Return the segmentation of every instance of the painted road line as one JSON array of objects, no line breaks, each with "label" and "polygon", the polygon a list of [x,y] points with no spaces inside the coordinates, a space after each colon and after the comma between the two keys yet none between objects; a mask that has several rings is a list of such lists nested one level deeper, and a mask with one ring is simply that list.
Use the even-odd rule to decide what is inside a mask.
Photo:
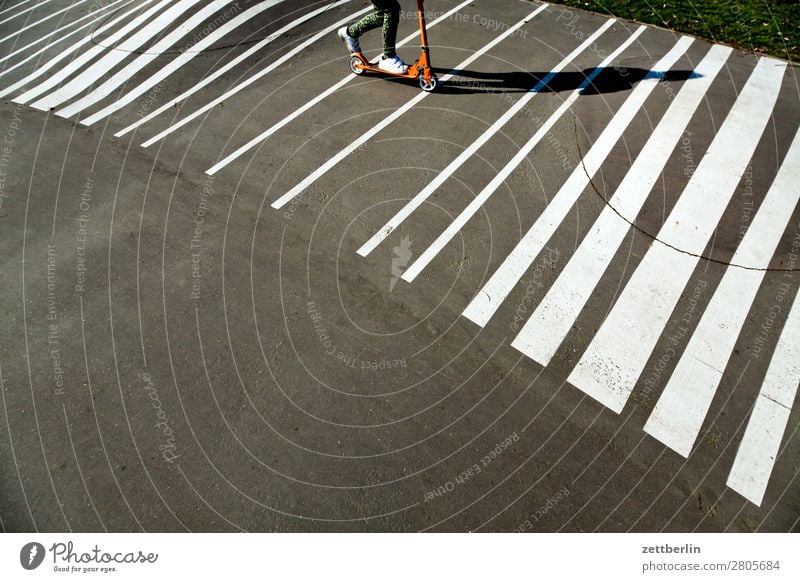
[{"label": "painted road line", "polygon": [[789,313],[752,412],[743,438],[727,481],[727,485],[760,507],[779,451],[780,444],[787,425],[800,381],[800,294],[798,294]]},{"label": "painted road line", "polygon": [[773,183],[732,259],[733,264],[747,266],[751,269],[729,267],[713,296],[644,428],[646,432],[682,456],[688,457],[695,443],[735,345],[736,340],[754,301],[772,257],[791,218],[800,196],[800,133],[798,131]]},{"label": "painted road line", "polygon": [[26,25],[0,40],[0,44],[9,40],[18,38],[22,33],[43,23],[56,17],[61,14],[66,12],[78,5],[88,1],[89,0],[78,0],[71,5],[55,12],[32,23]]},{"label": "painted road line", "polygon": [[[110,29],[139,11],[145,6],[156,0],[145,0],[141,3],[137,3],[133,8],[94,31],[92,35],[87,35],[64,50],[59,51],[57,56],[43,64],[37,62],[36,69],[25,77],[6,88],[0,91],[0,99],[24,87],[67,58],[84,45],[91,43],[93,36],[97,36]],[[36,51],[11,67],[0,72],[0,78],[28,62],[47,50],[74,34],[70,33]],[[101,15],[97,20],[105,20],[109,16]],[[89,26],[93,25],[97,21],[92,21]],[[101,51],[102,47],[93,47]],[[125,6],[131,3],[127,2]]]},{"label": "painted road line", "polygon": [[[204,0],[183,0],[170,6],[152,21],[142,20],[142,16],[134,19],[138,26],[143,23],[147,24],[111,51],[104,47],[95,47],[103,50],[107,53],[76,77],[49,95],[31,104],[31,107],[45,111],[57,107],[81,93],[140,48],[151,39],[161,34],[163,30],[182,18],[185,12]],[[103,42],[108,48],[115,45],[110,39]],[[126,34],[132,29],[129,25],[120,30],[126,30]],[[185,29],[185,25],[181,24],[179,30]]]},{"label": "painted road line", "polygon": [[[275,209],[279,209],[315,182],[322,176],[388,126],[414,107],[431,93],[422,92],[387,117],[325,163],[309,176],[270,205]],[[549,5],[545,4],[534,11],[528,16],[518,22],[513,26],[507,29],[498,37],[477,51],[441,78],[439,82],[445,82],[457,74],[459,70],[464,68],[513,34]]]},{"label": "painted road line", "polygon": [[[312,19],[330,10],[347,3],[352,0],[339,0],[339,1],[322,7],[299,18],[289,23],[248,49],[232,60],[226,61],[224,65],[199,81],[186,91],[140,119],[116,133],[114,137],[120,137],[126,134],[168,110],[173,109],[175,105],[184,103],[190,96],[199,91],[254,54],[270,44],[287,32]],[[131,92],[139,91],[139,86]]]},{"label": "painted road line", "polygon": [[[586,88],[591,85],[595,78],[635,41],[642,32],[646,31],[646,26],[641,26],[585,78],[580,87],[571,93],[525,145],[518,151],[512,159],[470,203],[436,240],[432,243],[402,275],[402,279],[411,283],[419,274],[457,234],[519,166],[562,117],[572,106]],[[686,46],[692,42],[687,38]]]},{"label": "painted road line", "polygon": [[[4,9],[0,10],[0,15],[4,14],[12,10],[14,10],[25,4],[35,0],[21,0],[15,3],[11,6]],[[53,0],[44,0],[38,4],[37,7],[45,4]]]},{"label": "painted road line", "polygon": [[[97,45],[88,50],[84,51],[56,73],[48,77],[45,81],[18,97],[12,100],[16,103],[23,104],[27,103],[58,84],[80,69],[97,56],[108,50],[107,47],[112,46],[138,27],[153,18],[157,12],[169,5],[170,0],[161,0],[158,4],[150,8],[103,41],[104,45]],[[155,0],[144,0],[143,4],[136,6],[122,15],[112,20],[100,28],[91,35],[84,38],[39,67],[29,75],[6,89],[0,93],[0,98],[29,84],[86,44],[91,43],[93,38],[111,29],[139,11],[141,7],[150,3]]]},{"label": "painted road line", "polygon": [[[28,8],[21,10],[12,16],[6,18],[0,22],[2,24],[8,21],[21,15],[31,11],[51,1],[52,0],[45,0],[37,4]],[[17,2],[15,5],[0,11],[0,15],[4,14],[8,12],[19,8],[31,0],[22,0],[21,2]]]},{"label": "painted road line", "polygon": [[596,31],[556,65],[543,79],[533,86],[505,113],[443,170],[435,176],[431,182],[404,206],[401,210],[358,249],[357,253],[363,257],[367,256],[395,230],[460,168],[469,159],[507,124],[537,95],[546,88],[556,75],[569,65],[589,47],[611,26],[615,23],[615,19],[609,19]]},{"label": "painted road line", "polygon": [[[580,166],[576,168],[536,221],[482,289],[473,299],[463,313],[465,317],[481,327],[485,326],[508,296],[563,221],[589,182],[589,177],[596,173],[630,120],[660,81],[659,72],[653,71],[640,82],[620,110],[622,116],[613,118],[585,158]],[[681,39],[657,66],[663,62],[669,68],[682,53],[685,41]]]},{"label": "painted road line", "polygon": [[575,386],[616,412],[620,413],[696,266],[743,174],[771,117],[787,64],[773,59],[761,58],[706,153],[650,248],[568,380]]},{"label": "painted road line", "polygon": [[[118,100],[96,113],[80,121],[82,125],[89,126],[106,117],[147,91],[202,53],[207,48],[242,25],[270,8],[282,3],[285,0],[265,0],[232,18],[184,51],[147,80]],[[178,32],[167,36],[145,54],[139,57],[83,98],[69,107],[55,114],[61,117],[71,117],[111,94],[115,89],[127,82],[138,72],[181,38]],[[205,19],[217,10],[212,4],[210,7],[194,15],[186,24],[193,28],[204,24]]]},{"label": "painted road line", "polygon": [[[547,365],[569,332],[629,231],[630,225],[616,214],[615,209],[631,219],[638,214],[710,87],[727,61],[732,49],[716,45],[712,47],[693,72],[693,78],[683,84],[610,200],[551,288],[511,345],[543,366]],[[603,140],[602,135],[586,156],[586,171],[579,167],[562,188],[571,204],[582,192],[588,183],[588,175],[594,175],[614,145],[606,142],[597,158],[593,152]],[[487,286],[489,292],[502,294],[499,300],[492,303],[484,301],[469,315],[485,324],[511,287]],[[548,231],[517,246],[530,262],[534,260],[552,233]],[[637,87],[620,110],[627,108],[639,90],[649,92],[657,85],[649,84],[647,88]],[[530,264],[517,259],[516,264],[524,265],[523,274]],[[620,127],[613,132],[618,138],[626,128]],[[513,284],[518,279],[509,278]]]},{"label": "painted road line", "polygon": [[[267,139],[276,132],[287,125],[320,102],[339,90],[353,80],[355,76],[351,74],[341,80],[295,111],[224,158],[207,171],[208,174],[213,175]],[[452,15],[458,12],[472,2],[466,0],[429,24],[427,28],[431,28],[446,20]],[[400,47],[410,42],[419,36],[419,32],[415,32],[396,44]]]},{"label": "painted road line", "polygon": [[[56,45],[65,41],[69,38],[109,17],[101,13],[121,3],[123,4],[116,9],[120,10],[136,0],[115,0],[115,1],[89,13],[55,30],[1,58],[0,63],[3,63],[23,53],[26,53],[25,58],[15,63],[12,67],[4,68],[0,73],[0,77],[7,74],[31,60]],[[42,43],[53,36],[57,36],[57,39],[49,43],[33,53],[29,52],[34,46]],[[70,32],[65,31],[86,20],[90,21]]]},{"label": "painted road line", "polygon": [[[43,42],[49,38],[58,35],[58,40],[54,41],[33,54],[28,54],[24,60],[0,72],[0,76],[8,73],[27,61],[51,47],[66,40],[66,39],[102,20],[108,17],[104,14],[99,14],[123,2],[121,9],[135,0],[116,0],[113,2],[103,6],[82,17],[70,22],[34,41],[0,58],[0,63],[5,62],[22,53],[26,52],[34,46]],[[65,31],[86,20],[90,21],[69,33],[65,33]]]},{"label": "painted road line", "polygon": [[[215,0],[195,11],[190,11],[191,16],[187,18],[180,16],[169,21],[166,14],[159,18],[169,22],[179,21],[180,25],[174,30],[162,37],[158,37],[156,43],[96,88],[92,89],[88,94],[56,113],[59,117],[68,118],[78,114],[98,101],[108,96],[115,89],[126,82],[140,70],[167,51],[195,29],[201,27],[213,15],[233,2],[233,0]],[[33,108],[50,109],[75,97],[86,89],[90,89],[110,69],[102,70],[95,65],[72,81],[74,87],[70,95],[63,95],[59,98],[52,96],[33,104]],[[133,45],[141,45],[152,37],[152,33],[144,32],[150,27],[146,27],[137,34],[142,36],[137,40],[135,35],[129,42]],[[195,52],[185,52],[181,56],[195,57]]]},{"label": "painted road line", "polygon": [[265,76],[313,44],[324,38],[339,27],[372,10],[372,8],[368,7],[340,20],[304,41],[260,71],[197,110],[193,112],[142,144],[145,148],[154,144],[218,105]]}]

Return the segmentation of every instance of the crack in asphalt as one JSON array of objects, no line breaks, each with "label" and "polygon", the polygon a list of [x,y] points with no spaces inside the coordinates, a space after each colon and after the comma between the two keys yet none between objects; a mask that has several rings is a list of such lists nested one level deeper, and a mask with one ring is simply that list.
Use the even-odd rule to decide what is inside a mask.
[{"label": "crack in asphalt", "polygon": [[713,263],[719,264],[728,267],[733,267],[751,271],[770,272],[796,272],[800,269],[782,268],[758,268],[717,259],[704,255],[700,255],[681,249],[658,238],[627,218],[610,203],[610,201],[603,196],[595,184],[584,163],[584,152],[582,151],[578,133],[578,128],[577,115],[573,114],[573,125],[575,137],[575,142],[578,152],[580,160],[578,165],[582,168],[594,193],[621,219],[637,231],[647,237],[677,252]]}]

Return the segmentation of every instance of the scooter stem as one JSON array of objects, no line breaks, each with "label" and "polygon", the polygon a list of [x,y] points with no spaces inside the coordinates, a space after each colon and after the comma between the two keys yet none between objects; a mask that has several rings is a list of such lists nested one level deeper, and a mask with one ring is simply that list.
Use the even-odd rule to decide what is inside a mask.
[{"label": "scooter stem", "polygon": [[426,24],[424,9],[424,0],[417,0],[420,34],[421,44],[421,48],[423,52],[428,52],[428,44]]},{"label": "scooter stem", "polygon": [[421,54],[417,66],[417,70],[421,69],[423,77],[427,83],[432,77],[430,54],[428,43],[426,22],[424,8],[424,0],[417,0],[420,34]]}]

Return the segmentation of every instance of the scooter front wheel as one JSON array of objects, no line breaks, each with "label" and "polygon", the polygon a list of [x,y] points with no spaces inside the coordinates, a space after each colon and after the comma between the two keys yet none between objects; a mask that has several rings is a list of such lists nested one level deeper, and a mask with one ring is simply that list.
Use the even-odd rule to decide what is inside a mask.
[{"label": "scooter front wheel", "polygon": [[430,80],[426,80],[421,73],[418,78],[421,89],[426,92],[431,92],[435,90],[438,86],[438,78],[434,75],[431,76]]},{"label": "scooter front wheel", "polygon": [[353,55],[349,60],[349,68],[353,74],[358,75],[362,75],[365,71],[363,67],[363,61],[357,56]]}]

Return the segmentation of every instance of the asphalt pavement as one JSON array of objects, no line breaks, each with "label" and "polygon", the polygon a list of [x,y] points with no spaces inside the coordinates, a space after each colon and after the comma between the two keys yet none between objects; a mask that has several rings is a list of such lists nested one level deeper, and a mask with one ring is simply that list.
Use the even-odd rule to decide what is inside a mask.
[{"label": "asphalt pavement", "polygon": [[[783,532],[800,530],[800,412],[795,404],[800,375],[800,208],[800,80],[793,64],[597,14],[524,0],[428,0],[426,10],[437,91],[422,92],[416,80],[352,74],[336,29],[370,9],[363,1],[48,0],[32,9],[0,3],[0,310],[4,315],[0,338],[0,527],[5,531],[560,531]],[[410,63],[419,55],[415,6],[404,0],[398,53]],[[367,57],[379,55],[379,32],[361,38]]]}]

